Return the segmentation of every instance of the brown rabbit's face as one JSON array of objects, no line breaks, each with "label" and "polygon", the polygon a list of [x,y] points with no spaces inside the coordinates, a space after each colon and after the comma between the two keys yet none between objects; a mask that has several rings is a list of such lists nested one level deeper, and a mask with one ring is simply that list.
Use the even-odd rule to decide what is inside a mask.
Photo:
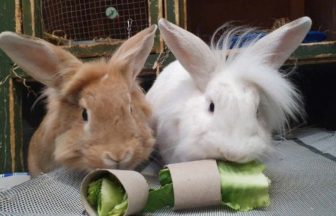
[{"label": "brown rabbit's face", "polygon": [[[110,168],[133,169],[144,160],[146,160],[151,152],[154,141],[151,130],[146,123],[150,116],[150,110],[139,87],[135,82],[131,86],[124,75],[125,71],[120,70],[118,67],[113,67],[104,62],[97,62],[95,63],[83,64],[69,83],[64,94],[66,95],[64,103],[70,106],[75,106],[73,115],[72,126],[56,139],[56,144],[55,159],[62,163],[75,168],[88,170],[96,168]],[[78,95],[74,102],[68,101],[69,95]],[[69,143],[71,143],[76,149],[69,149]]]},{"label": "brown rabbit's face", "polygon": [[0,33],[0,47],[10,58],[33,78],[47,86],[45,93],[47,97],[47,113],[43,121],[31,140],[29,148],[28,163],[29,170],[32,175],[37,175],[42,172],[47,172],[61,164],[74,168],[89,170],[95,168],[133,168],[148,156],[151,151],[154,141],[148,122],[150,114],[150,109],[140,88],[136,82],[136,77],[140,73],[153,46],[156,29],[154,24],[128,39],[119,47],[108,61],[103,61],[84,63],[70,53],[41,39],[24,36],[9,32]]}]

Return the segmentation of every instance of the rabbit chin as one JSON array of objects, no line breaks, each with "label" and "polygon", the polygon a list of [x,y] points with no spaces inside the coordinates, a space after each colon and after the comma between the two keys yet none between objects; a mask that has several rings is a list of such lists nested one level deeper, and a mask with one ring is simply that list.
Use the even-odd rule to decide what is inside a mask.
[{"label": "rabbit chin", "polygon": [[212,159],[230,161],[239,163],[243,163],[258,159],[266,152],[271,149],[271,141],[272,143],[271,135],[263,134],[259,136],[256,135],[247,137],[242,136],[235,138],[225,138],[225,139],[221,136],[216,138],[213,134],[211,137],[197,140],[194,140],[183,145],[177,145],[173,152],[161,155],[166,163],[173,163],[208,159]]}]

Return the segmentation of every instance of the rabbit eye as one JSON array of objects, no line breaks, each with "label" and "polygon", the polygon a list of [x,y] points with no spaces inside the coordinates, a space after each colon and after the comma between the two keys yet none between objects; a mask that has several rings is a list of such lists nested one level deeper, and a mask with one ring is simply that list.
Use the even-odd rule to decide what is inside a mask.
[{"label": "rabbit eye", "polygon": [[211,102],[209,106],[209,112],[213,113],[215,109],[215,106],[213,102]]},{"label": "rabbit eye", "polygon": [[88,117],[87,110],[84,108],[82,111],[82,117],[83,121],[88,121]]}]

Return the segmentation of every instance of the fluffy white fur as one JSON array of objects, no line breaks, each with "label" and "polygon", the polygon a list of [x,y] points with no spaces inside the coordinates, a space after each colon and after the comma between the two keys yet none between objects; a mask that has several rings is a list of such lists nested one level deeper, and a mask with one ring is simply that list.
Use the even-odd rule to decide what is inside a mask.
[{"label": "fluffy white fur", "polygon": [[[160,31],[167,45],[178,60],[168,65],[158,77],[154,84],[147,94],[147,98],[153,106],[154,114],[152,125],[156,133],[159,150],[167,163],[178,162],[209,158],[224,159],[237,162],[245,162],[256,159],[269,148],[272,140],[271,135],[274,130],[281,130],[287,122],[289,117],[294,118],[302,113],[300,96],[284,75],[278,72],[279,68],[289,56],[299,45],[310,28],[312,22],[308,17],[303,17],[284,26],[260,39],[246,43],[240,39],[253,30],[240,28],[230,29],[215,43],[210,48],[196,36],[162,19],[159,23]],[[238,34],[242,35],[232,50],[229,51],[231,38]],[[210,112],[210,103],[214,104],[214,112]],[[238,49],[241,44],[244,48]]]}]

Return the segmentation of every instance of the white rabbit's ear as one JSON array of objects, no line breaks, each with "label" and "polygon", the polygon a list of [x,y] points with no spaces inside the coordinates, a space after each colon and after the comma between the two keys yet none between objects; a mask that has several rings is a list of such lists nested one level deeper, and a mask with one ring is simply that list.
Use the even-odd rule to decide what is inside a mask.
[{"label": "white rabbit's ear", "polygon": [[77,65],[82,63],[78,59],[68,52],[45,41],[40,39],[21,35],[11,32],[4,32],[0,34],[0,48],[18,65],[26,72],[32,77],[38,81],[50,87],[57,87],[62,80],[62,76],[58,76],[61,68],[64,67],[70,67],[74,64]]},{"label": "white rabbit's ear", "polygon": [[203,91],[205,89],[210,78],[211,73],[215,70],[216,64],[215,57],[213,53],[210,49],[208,45],[203,42],[200,38],[178,26],[171,23],[166,20],[161,18],[159,21],[159,26],[160,32],[164,40],[168,47],[177,59],[185,69],[189,72],[196,84],[199,89]]},{"label": "white rabbit's ear", "polygon": [[263,61],[275,68],[279,68],[289,57],[293,53],[303,40],[309,30],[310,30],[312,23],[311,19],[308,17],[302,17],[291,22],[277,29],[271,33],[262,38],[253,45],[250,50],[249,54],[258,55],[263,56]]},{"label": "white rabbit's ear", "polygon": [[112,67],[116,67],[116,66],[120,67],[125,74],[131,85],[133,83],[136,77],[141,71],[149,54],[152,49],[154,42],[155,33],[157,29],[157,25],[153,25],[138,33],[124,42],[114,54],[111,59],[109,63]]}]

